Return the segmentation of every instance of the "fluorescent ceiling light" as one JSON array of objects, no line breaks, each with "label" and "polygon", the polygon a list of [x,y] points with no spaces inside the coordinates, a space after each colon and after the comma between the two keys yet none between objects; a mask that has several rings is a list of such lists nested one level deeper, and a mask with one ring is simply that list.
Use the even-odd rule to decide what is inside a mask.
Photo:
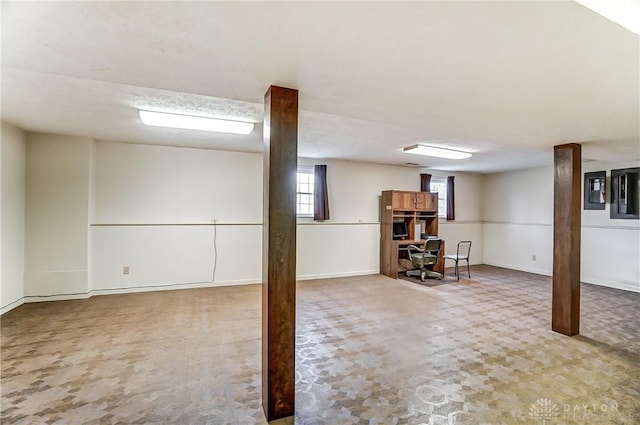
[{"label": "fluorescent ceiling light", "polygon": [[469,158],[473,155],[471,153],[460,151],[444,148],[420,144],[416,144],[408,147],[403,148],[403,153],[408,153],[450,159],[464,159]]},{"label": "fluorescent ceiling light", "polygon": [[254,123],[227,120],[185,115],[146,111],[140,110],[138,114],[145,125],[185,129],[220,132],[247,135],[251,133],[254,127]]}]

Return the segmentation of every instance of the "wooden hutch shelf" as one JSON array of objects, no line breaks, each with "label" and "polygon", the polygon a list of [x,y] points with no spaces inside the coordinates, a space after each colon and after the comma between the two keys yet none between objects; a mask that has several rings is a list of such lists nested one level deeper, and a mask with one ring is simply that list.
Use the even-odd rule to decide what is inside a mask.
[{"label": "wooden hutch shelf", "polygon": [[[410,267],[410,262],[407,258],[406,252],[408,245],[421,245],[425,242],[421,235],[438,236],[437,193],[388,190],[390,191],[382,191],[380,210],[381,231],[380,236],[380,273],[397,279],[399,270]],[[407,234],[403,239],[393,239],[393,222],[405,222]],[[438,262],[432,270],[443,273],[444,240],[443,241]]]}]

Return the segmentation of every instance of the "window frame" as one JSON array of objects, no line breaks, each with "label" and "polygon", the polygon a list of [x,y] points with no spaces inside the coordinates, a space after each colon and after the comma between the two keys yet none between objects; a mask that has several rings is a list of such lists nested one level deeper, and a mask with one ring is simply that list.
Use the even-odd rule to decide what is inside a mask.
[{"label": "window frame", "polygon": [[[296,216],[300,218],[314,218],[314,205],[315,177],[314,166],[299,165],[297,168],[296,179]],[[300,174],[309,175],[312,176],[309,183],[310,187],[309,188],[310,192],[300,192]],[[301,204],[298,200],[299,195],[310,195],[312,201],[308,204]],[[310,205],[310,213],[302,213],[300,206],[302,205]]]},{"label": "window frame", "polygon": [[[446,220],[447,194],[447,177],[432,176],[430,184],[430,192],[438,192],[438,213],[437,211],[438,218]],[[443,190],[433,190],[438,188],[434,188],[434,184],[440,186]],[[440,207],[442,201],[442,211]]]}]

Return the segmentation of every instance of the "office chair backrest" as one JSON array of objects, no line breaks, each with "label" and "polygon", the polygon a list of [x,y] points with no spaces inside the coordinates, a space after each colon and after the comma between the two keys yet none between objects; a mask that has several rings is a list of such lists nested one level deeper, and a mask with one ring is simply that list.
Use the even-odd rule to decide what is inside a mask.
[{"label": "office chair backrest", "polygon": [[430,251],[433,255],[437,255],[441,248],[441,244],[442,240],[440,239],[428,239],[425,243],[424,250],[425,252]]},{"label": "office chair backrest", "polygon": [[472,243],[471,241],[459,241],[457,247],[457,255],[459,259],[464,258],[464,259],[468,259]]}]

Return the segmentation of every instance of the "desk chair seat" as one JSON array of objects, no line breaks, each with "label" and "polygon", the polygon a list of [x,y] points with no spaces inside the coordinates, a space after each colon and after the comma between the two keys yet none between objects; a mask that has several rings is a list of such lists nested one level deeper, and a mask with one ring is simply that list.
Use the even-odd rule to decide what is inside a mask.
[{"label": "desk chair seat", "polygon": [[457,246],[457,250],[456,254],[444,255],[444,263],[448,259],[455,261],[455,273],[458,281],[459,279],[459,261],[465,260],[467,263],[468,276],[470,277],[469,255],[471,247],[472,241],[460,241]]},{"label": "desk chair seat", "polygon": [[415,269],[406,272],[407,276],[419,276],[423,282],[429,277],[442,279],[442,274],[432,271],[431,268],[437,263],[442,243],[442,239],[427,239],[422,247],[418,247],[414,245],[409,245],[408,250],[409,257]]}]

